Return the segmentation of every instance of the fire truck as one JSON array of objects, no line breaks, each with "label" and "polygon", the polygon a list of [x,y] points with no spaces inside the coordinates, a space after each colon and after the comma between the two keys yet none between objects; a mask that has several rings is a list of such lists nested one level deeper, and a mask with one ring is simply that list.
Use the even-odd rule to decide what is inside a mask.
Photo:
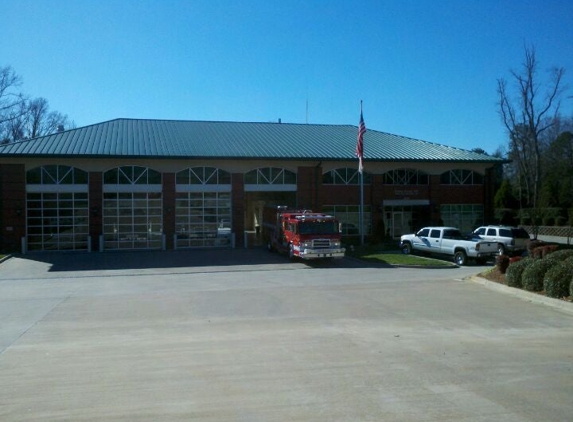
[{"label": "fire truck", "polygon": [[295,210],[282,206],[266,206],[263,211],[263,237],[269,250],[288,254],[291,259],[299,258],[303,259],[344,258],[345,250],[341,244],[341,236],[339,223],[333,216],[308,210]]}]

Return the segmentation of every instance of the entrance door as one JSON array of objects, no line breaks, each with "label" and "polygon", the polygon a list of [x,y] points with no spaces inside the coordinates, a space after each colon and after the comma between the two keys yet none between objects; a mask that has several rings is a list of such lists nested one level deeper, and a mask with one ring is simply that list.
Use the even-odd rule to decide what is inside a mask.
[{"label": "entrance door", "polygon": [[406,234],[411,232],[410,223],[412,216],[412,212],[396,211],[392,213],[392,229],[391,233],[394,238],[399,238],[401,235]]}]

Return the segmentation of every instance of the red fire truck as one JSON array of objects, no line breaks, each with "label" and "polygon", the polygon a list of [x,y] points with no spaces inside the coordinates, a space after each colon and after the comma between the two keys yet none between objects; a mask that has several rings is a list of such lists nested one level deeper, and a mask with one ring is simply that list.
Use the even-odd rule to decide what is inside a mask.
[{"label": "red fire truck", "polygon": [[286,206],[266,206],[263,212],[263,237],[269,250],[287,253],[292,260],[296,257],[304,259],[333,258],[344,258],[345,250],[341,244],[341,236],[339,223],[333,216],[308,210],[296,210],[290,209]]}]

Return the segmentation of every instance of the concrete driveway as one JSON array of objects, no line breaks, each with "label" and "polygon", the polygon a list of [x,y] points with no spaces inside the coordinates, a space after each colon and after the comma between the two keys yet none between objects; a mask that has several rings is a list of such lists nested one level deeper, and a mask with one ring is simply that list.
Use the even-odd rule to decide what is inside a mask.
[{"label": "concrete driveway", "polygon": [[11,259],[0,265],[0,421],[47,421],[454,421],[458,422],[523,421],[569,421],[573,419],[573,315],[491,290],[466,279],[481,267],[449,269],[383,268],[348,260],[310,266],[257,250],[30,255]]}]

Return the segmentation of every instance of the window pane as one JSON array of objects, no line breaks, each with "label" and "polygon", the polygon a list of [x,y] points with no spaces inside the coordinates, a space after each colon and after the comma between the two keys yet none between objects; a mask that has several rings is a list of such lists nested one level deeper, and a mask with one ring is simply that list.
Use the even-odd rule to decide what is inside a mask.
[{"label": "window pane", "polygon": [[35,168],[28,171],[26,177],[26,182],[29,184],[40,184],[41,182],[41,168],[40,167],[36,168]]},{"label": "window pane", "polygon": [[104,175],[104,184],[118,184],[118,171],[120,171],[116,168],[117,169],[112,169],[105,172]]},{"label": "window pane", "polygon": [[77,184],[87,184],[88,182],[88,172],[75,168],[74,171],[74,183]]},{"label": "window pane", "polygon": [[287,170],[285,170],[284,175],[284,183],[287,184],[295,184],[297,183],[296,178],[296,174]]},{"label": "window pane", "polygon": [[231,184],[231,177],[230,173],[222,170],[219,170],[218,179],[219,177],[219,184]]},{"label": "window pane", "polygon": [[256,182],[256,170],[252,171],[251,171],[245,174],[245,184],[255,184]]},{"label": "window pane", "polygon": [[44,171],[43,172],[43,184],[53,184],[57,183],[58,177],[58,166],[54,165],[43,166]]},{"label": "window pane", "polygon": [[59,178],[58,182],[61,184],[73,184],[74,180],[73,179],[73,170],[71,167],[65,166],[59,166]]},{"label": "window pane", "polygon": [[190,183],[189,180],[190,180],[189,175],[189,171],[190,170],[186,169],[182,171],[181,171],[176,174],[176,184],[182,185],[186,185]]}]

